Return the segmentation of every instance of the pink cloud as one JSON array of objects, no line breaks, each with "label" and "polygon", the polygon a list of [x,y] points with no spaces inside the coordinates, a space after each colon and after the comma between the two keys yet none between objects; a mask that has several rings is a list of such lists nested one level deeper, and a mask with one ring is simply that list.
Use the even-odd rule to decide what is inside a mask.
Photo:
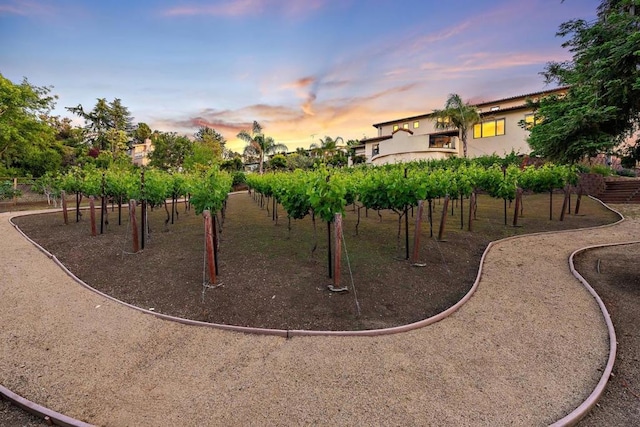
[{"label": "pink cloud", "polygon": [[32,16],[55,15],[55,9],[50,4],[36,1],[20,1],[14,0],[4,4],[0,4],[0,15],[10,15]]},{"label": "pink cloud", "polygon": [[537,52],[503,52],[499,53],[491,52],[477,52],[477,53],[460,56],[450,64],[440,64],[432,62],[427,62],[421,65],[421,70],[436,72],[443,77],[446,75],[453,76],[457,74],[475,71],[493,70],[497,70],[530,65],[543,65],[551,61],[561,61],[567,59],[566,52],[541,53]]},{"label": "pink cloud", "polygon": [[228,0],[226,1],[219,1],[214,4],[204,5],[181,6],[164,10],[162,14],[166,16],[195,16],[206,15],[228,17],[234,17],[253,16],[262,14],[268,11],[273,11],[278,14],[283,14],[289,17],[300,16],[305,16],[320,8],[324,5],[326,0],[307,0],[303,1],[295,0]]}]

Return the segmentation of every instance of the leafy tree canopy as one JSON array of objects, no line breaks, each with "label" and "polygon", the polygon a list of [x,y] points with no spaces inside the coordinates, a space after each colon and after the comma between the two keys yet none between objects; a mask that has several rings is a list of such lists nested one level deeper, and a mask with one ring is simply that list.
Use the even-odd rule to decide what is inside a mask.
[{"label": "leafy tree canopy", "polygon": [[603,0],[598,9],[597,19],[592,22],[573,20],[561,24],[557,35],[569,39],[561,45],[573,54],[572,60],[564,62],[550,62],[542,74],[547,82],[569,87],[565,97],[553,96],[543,98],[535,103],[537,124],[531,129],[529,143],[535,154],[561,162],[575,162],[585,157],[608,151],[635,133],[640,127],[640,0]]},{"label": "leafy tree canopy", "polygon": [[85,120],[86,140],[88,144],[101,150],[111,151],[114,155],[118,152],[126,150],[130,138],[132,138],[134,129],[133,118],[127,107],[123,105],[120,99],[116,98],[109,103],[105,98],[98,98],[96,104],[92,110],[88,112],[80,104],[75,107],[67,107],[66,109]]},{"label": "leafy tree canopy", "polygon": [[445,108],[441,110],[435,110],[433,113],[435,120],[435,125],[436,129],[458,129],[463,148],[463,154],[466,159],[467,155],[467,134],[470,127],[480,121],[480,113],[473,105],[466,104],[458,94],[450,94],[445,103]]},{"label": "leafy tree canopy", "polygon": [[47,151],[50,156],[55,156],[55,131],[49,124],[49,114],[55,105],[55,96],[50,95],[50,88],[34,86],[25,79],[19,84],[15,84],[0,74],[0,175],[15,174],[27,174],[38,175],[48,168],[59,166],[60,156],[55,159],[44,156],[39,151]]},{"label": "leafy tree canopy", "polygon": [[194,144],[188,137],[171,132],[157,134],[154,138],[154,147],[153,151],[149,153],[149,165],[164,170],[176,170],[183,166],[187,158],[193,155],[194,149]]},{"label": "leafy tree canopy", "polygon": [[203,144],[211,153],[211,159],[208,159],[213,163],[220,163],[222,160],[226,141],[224,137],[218,132],[215,129],[204,126],[199,128],[198,132],[196,132],[194,136],[196,144]]},{"label": "leafy tree canopy", "polygon": [[289,148],[284,144],[275,142],[273,138],[269,136],[265,136],[262,130],[262,126],[256,121],[254,120],[251,133],[245,130],[238,133],[237,137],[246,143],[243,154],[248,163],[250,158],[257,158],[259,162],[259,173],[262,174],[265,155],[274,154],[280,152],[286,152]]},{"label": "leafy tree canopy", "polygon": [[149,126],[145,122],[140,122],[133,131],[132,135],[135,142],[140,143],[144,143],[146,139],[150,139],[154,133]]}]

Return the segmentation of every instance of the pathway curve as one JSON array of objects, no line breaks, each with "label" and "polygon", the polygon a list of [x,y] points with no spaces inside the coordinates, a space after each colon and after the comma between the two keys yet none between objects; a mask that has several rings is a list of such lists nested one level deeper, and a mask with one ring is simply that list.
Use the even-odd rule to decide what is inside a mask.
[{"label": "pathway curve", "polygon": [[250,335],[171,322],[127,308],[79,286],[11,226],[8,213],[0,215],[2,254],[0,261],[0,384],[32,401],[69,416],[98,425],[116,426],[295,425],[547,425],[564,417],[584,401],[596,386],[608,357],[609,346],[606,326],[596,301],[570,273],[567,258],[575,249],[599,243],[628,241],[640,237],[640,220],[627,220],[611,227],[514,238],[495,244],[488,253],[478,290],[462,308],[439,323],[405,333],[375,337],[280,337]]}]

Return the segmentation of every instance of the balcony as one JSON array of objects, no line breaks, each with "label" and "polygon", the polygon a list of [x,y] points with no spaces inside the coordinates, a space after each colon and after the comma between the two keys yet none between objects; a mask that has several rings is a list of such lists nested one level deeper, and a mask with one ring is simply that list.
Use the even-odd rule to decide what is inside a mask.
[{"label": "balcony", "polygon": [[456,143],[458,138],[456,136],[434,135],[430,135],[429,142],[429,149],[441,149],[443,148],[448,149],[456,149]]},{"label": "balcony", "polygon": [[430,135],[426,134],[418,135],[406,135],[404,132],[399,134],[394,135],[394,138],[383,141],[377,146],[372,147],[372,151],[371,163],[379,164],[405,162],[417,160],[428,160],[445,159],[459,154],[457,149],[458,137],[449,135]]}]

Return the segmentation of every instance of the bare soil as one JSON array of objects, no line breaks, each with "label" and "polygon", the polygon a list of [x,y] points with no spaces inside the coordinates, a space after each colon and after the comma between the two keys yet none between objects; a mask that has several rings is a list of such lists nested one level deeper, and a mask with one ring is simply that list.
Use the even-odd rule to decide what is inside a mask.
[{"label": "bare soil", "polygon": [[[61,260],[71,271],[88,284],[114,297],[140,307],[175,316],[213,323],[281,329],[334,330],[355,330],[384,328],[415,322],[440,313],[457,302],[468,292],[476,277],[481,256],[489,241],[516,234],[594,226],[615,221],[615,216],[593,200],[583,198],[579,216],[567,215],[564,221],[558,221],[561,197],[555,196],[554,220],[549,220],[549,195],[525,195],[523,216],[516,227],[511,226],[513,209],[508,206],[508,225],[504,226],[504,203],[486,196],[479,196],[477,216],[472,232],[467,231],[468,201],[462,203],[463,230],[460,221],[461,209],[457,201],[449,207],[444,242],[436,239],[443,206],[438,200],[433,203],[433,238],[426,213],[423,225],[420,261],[425,267],[414,267],[406,258],[404,219],[392,212],[362,211],[356,236],[357,213],[349,208],[345,216],[341,286],[349,287],[349,292],[333,293],[326,287],[333,282],[328,276],[327,224],[317,221],[315,235],[311,217],[292,222],[290,231],[286,216],[280,207],[278,221],[274,221],[273,205],[256,200],[245,192],[229,197],[225,218],[217,217],[223,225],[220,240],[218,288],[203,288],[205,270],[203,220],[183,203],[176,207],[173,223],[164,224],[169,216],[163,207],[149,212],[150,232],[143,251],[132,255],[132,237],[125,209],[119,226],[117,207],[109,212],[104,234],[91,237],[89,215],[86,210],[78,223],[71,212],[69,224],[65,226],[61,212],[16,218],[14,222],[30,236]],[[409,217],[409,244],[412,251],[415,218]]]},{"label": "bare soil", "polygon": [[615,364],[604,394],[598,404],[580,424],[580,426],[609,426],[618,427],[640,425],[640,328],[640,262],[640,245],[634,244],[589,250],[580,254],[575,259],[576,268],[593,287],[603,300],[612,318],[616,332],[618,346]]}]

